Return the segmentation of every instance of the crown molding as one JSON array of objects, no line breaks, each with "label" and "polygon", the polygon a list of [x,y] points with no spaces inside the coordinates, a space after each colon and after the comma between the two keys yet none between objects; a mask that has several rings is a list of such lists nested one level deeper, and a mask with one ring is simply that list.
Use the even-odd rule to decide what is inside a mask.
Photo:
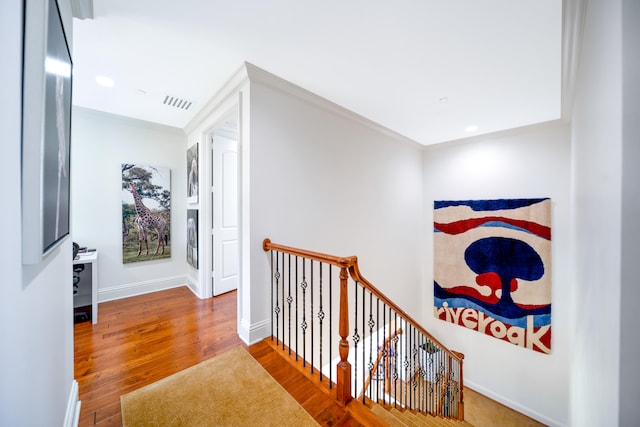
[{"label": "crown molding", "polygon": [[241,91],[243,87],[248,83],[248,74],[244,63],[227,81],[193,118],[184,128],[184,132],[188,135],[194,131],[203,123],[211,117],[219,107],[232,96],[234,96]]}]

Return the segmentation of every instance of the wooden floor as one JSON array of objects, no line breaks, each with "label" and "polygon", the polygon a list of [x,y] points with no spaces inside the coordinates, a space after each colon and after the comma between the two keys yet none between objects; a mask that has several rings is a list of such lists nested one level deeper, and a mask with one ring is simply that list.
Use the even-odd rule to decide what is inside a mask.
[{"label": "wooden floor", "polygon": [[[87,322],[75,324],[75,377],[78,382],[81,404],[80,427],[93,426],[121,426],[120,396],[156,381],[240,345],[246,347],[237,336],[236,321],[236,291],[209,300],[199,300],[186,286],[170,290],[99,304],[99,324]],[[268,346],[262,343],[251,347],[249,351],[282,386],[323,426],[356,426],[360,425],[333,400]]]}]

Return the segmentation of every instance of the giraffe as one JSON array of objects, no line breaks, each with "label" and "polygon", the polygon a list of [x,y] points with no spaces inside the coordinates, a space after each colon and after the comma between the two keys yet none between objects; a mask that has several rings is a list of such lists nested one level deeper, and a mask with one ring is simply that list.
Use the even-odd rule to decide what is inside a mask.
[{"label": "giraffe", "polygon": [[135,186],[132,182],[129,186],[129,190],[134,198],[137,215],[135,222],[138,228],[139,236],[139,247],[137,256],[140,256],[142,248],[142,243],[144,240],[147,256],[149,252],[148,243],[147,229],[155,229],[158,237],[158,245],[154,254],[157,255],[161,245],[162,247],[162,255],[165,251],[164,230],[165,232],[166,223],[165,219],[160,215],[152,212],[143,204],[142,199]]}]

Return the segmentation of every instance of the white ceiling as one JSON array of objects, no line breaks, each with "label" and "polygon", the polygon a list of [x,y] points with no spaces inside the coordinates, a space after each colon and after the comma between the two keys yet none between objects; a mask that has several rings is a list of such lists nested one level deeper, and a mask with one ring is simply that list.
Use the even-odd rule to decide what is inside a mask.
[{"label": "white ceiling", "polygon": [[[424,145],[559,119],[561,114],[561,90],[562,0],[213,0],[94,0],[94,19],[74,19],[74,105],[183,128],[229,78],[247,61]],[[193,105],[187,111],[163,104],[166,94],[191,101]],[[112,88],[101,87],[94,82],[97,75],[109,76],[117,84]],[[466,132],[466,126],[477,125],[478,131]]]}]

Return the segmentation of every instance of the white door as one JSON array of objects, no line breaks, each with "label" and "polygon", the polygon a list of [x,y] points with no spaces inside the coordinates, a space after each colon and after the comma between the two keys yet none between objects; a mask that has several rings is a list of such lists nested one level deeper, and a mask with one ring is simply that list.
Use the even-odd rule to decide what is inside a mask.
[{"label": "white door", "polygon": [[239,280],[239,269],[238,202],[238,167],[237,142],[214,134],[212,142],[212,185],[211,189],[212,205],[212,263],[213,267],[212,276],[212,285],[213,295],[219,295],[238,288]]}]

